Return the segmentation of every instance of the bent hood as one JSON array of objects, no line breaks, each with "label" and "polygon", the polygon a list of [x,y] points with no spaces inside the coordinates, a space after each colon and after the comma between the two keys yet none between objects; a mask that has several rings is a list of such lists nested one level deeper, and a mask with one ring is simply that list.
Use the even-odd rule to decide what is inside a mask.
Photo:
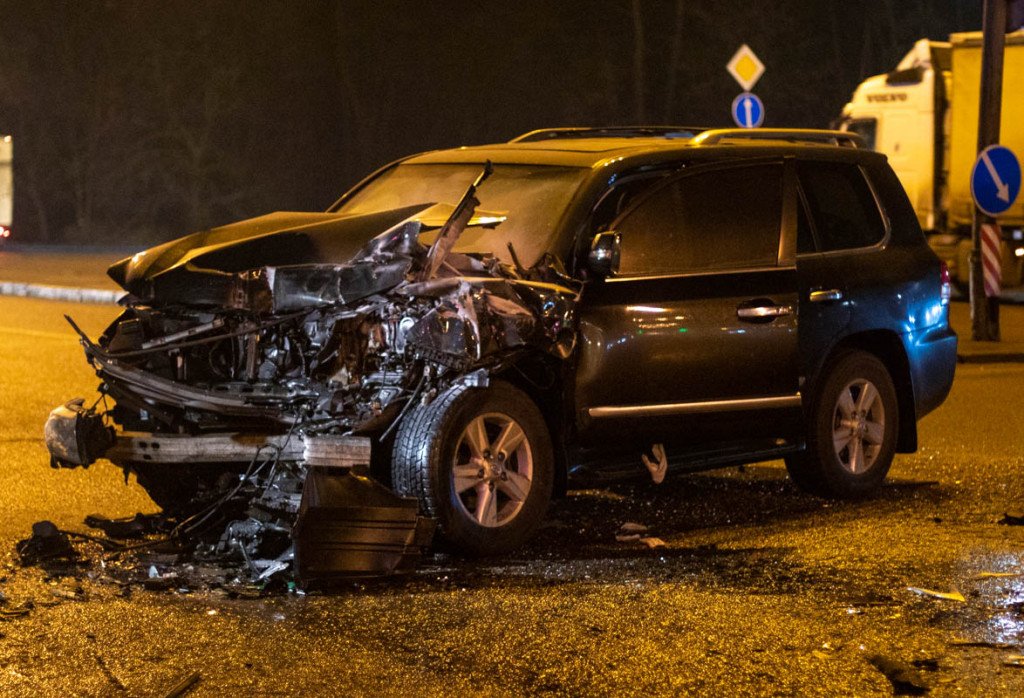
[{"label": "bent hood", "polygon": [[432,211],[434,205],[427,203],[366,215],[327,213],[278,212],[192,234],[143,251],[116,263],[108,269],[108,275],[128,292],[140,298],[151,298],[156,277],[186,273],[187,269],[232,274],[266,266],[284,266],[308,264],[343,264],[358,253],[369,240],[404,221]]}]

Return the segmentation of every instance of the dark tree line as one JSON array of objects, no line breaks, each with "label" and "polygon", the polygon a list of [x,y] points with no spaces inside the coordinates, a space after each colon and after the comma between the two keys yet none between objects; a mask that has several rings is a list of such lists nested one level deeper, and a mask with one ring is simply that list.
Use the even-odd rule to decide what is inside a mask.
[{"label": "dark tree line", "polygon": [[373,168],[411,151],[504,139],[541,126],[640,123],[725,125],[731,100],[739,90],[723,67],[740,42],[750,44],[769,68],[756,89],[767,105],[767,125],[827,126],[862,77],[890,69],[917,38],[979,27],[980,14],[973,0],[774,0],[550,0],[415,2],[411,0],[229,0],[138,2],[134,0],[0,0],[0,132],[15,135],[16,236],[25,241],[101,244],[150,242],[275,209],[323,209],[345,188]]}]

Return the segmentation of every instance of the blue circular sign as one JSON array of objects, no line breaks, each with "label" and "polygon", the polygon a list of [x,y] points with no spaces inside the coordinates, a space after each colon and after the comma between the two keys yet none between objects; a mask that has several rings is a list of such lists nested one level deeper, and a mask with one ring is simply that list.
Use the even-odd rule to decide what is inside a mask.
[{"label": "blue circular sign", "polygon": [[986,148],[980,153],[971,173],[971,192],[975,203],[982,212],[990,216],[995,217],[1003,213],[1012,206],[1020,191],[1022,178],[1020,162],[1010,149],[1000,145],[993,145]]},{"label": "blue circular sign", "polygon": [[760,127],[764,119],[765,111],[763,103],[755,94],[748,92],[743,92],[733,100],[731,109],[733,121],[739,126],[745,128],[755,128]]}]

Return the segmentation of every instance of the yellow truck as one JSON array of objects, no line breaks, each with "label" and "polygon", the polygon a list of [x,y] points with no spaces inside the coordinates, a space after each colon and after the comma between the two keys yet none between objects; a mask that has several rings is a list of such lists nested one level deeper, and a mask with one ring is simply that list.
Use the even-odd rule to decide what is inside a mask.
[{"label": "yellow truck", "polygon": [[[969,278],[968,260],[973,209],[969,178],[977,153],[982,41],[981,32],[951,34],[949,41],[919,40],[892,72],[871,77],[860,84],[841,114],[839,129],[860,133],[872,148],[885,153],[907,192],[933,249],[948,263],[954,283],[965,289]],[[1006,35],[1000,142],[1024,160],[1024,30]],[[1010,209],[998,218],[1004,237],[1002,253],[1004,287],[1020,286],[1024,280],[1024,196],[1020,196]]]}]

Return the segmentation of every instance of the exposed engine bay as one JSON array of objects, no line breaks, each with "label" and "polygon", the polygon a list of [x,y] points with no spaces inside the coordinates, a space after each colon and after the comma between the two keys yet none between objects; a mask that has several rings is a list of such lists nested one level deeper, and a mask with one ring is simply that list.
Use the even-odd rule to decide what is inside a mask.
[{"label": "exposed engine bay", "polygon": [[[488,253],[459,253],[451,250],[466,226],[500,226],[501,214],[476,214],[475,188],[491,173],[488,165],[457,205],[429,204],[366,217],[325,214],[275,214],[165,244],[114,265],[109,272],[127,291],[121,314],[95,342],[77,328],[87,357],[101,381],[99,402],[88,409],[80,399],[55,409],[46,425],[46,438],[54,466],[87,466],[102,456],[134,474],[176,524],[175,534],[243,558],[255,578],[286,569],[297,552],[306,579],[330,576],[332,565],[323,548],[297,532],[346,527],[365,537],[361,558],[350,566],[353,573],[391,572],[408,564],[414,551],[429,543],[431,524],[416,515],[415,503],[396,496],[368,477],[373,446],[388,437],[408,410],[456,383],[483,384],[527,354],[564,359],[572,354],[576,335],[574,311],[580,288],[550,255],[525,270],[511,248],[512,265]],[[347,233],[382,225],[387,227],[347,259],[340,259]],[[378,511],[347,514],[330,523],[323,511],[364,506]],[[368,533],[370,520],[389,521],[386,532]],[[388,551],[382,559],[367,558],[369,548]],[[225,527],[211,539],[208,530],[216,521]]]}]

